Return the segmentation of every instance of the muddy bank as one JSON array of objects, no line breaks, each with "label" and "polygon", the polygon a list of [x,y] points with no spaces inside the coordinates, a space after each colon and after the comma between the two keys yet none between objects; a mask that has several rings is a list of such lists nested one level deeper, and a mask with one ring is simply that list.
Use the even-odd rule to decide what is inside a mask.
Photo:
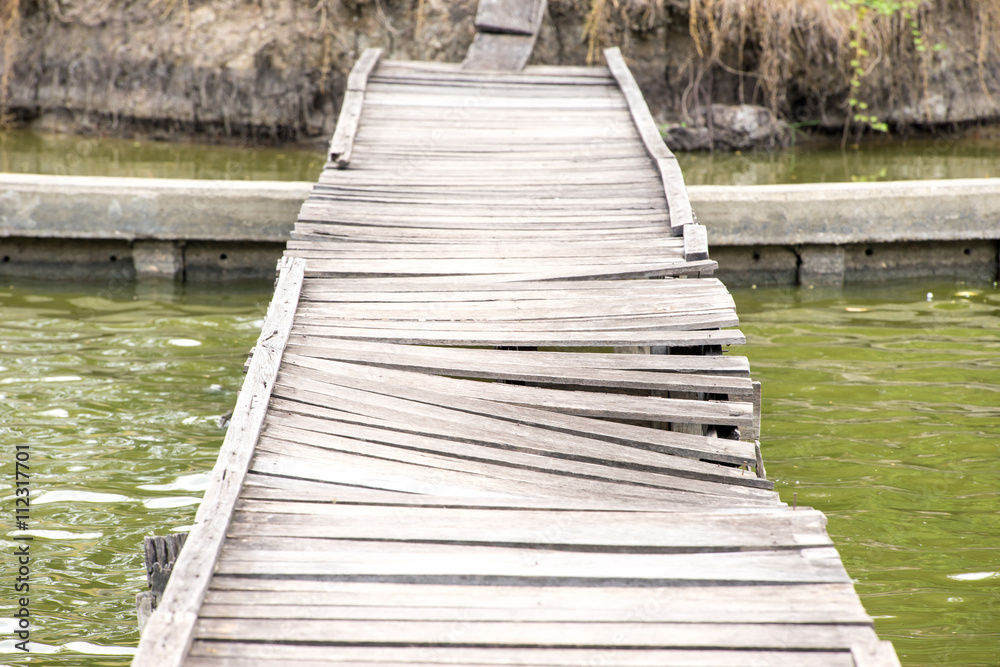
[{"label": "muddy bank", "polygon": [[[325,140],[333,131],[347,71],[362,48],[381,45],[389,58],[460,61],[471,41],[476,0],[320,0],[316,4],[279,0],[153,0],[76,0],[58,3],[39,0],[0,0],[6,107],[18,122],[40,129],[124,135],[139,133],[159,138],[249,137],[284,141]],[[658,121],[701,127],[711,105],[755,104],[768,108],[782,120],[836,133],[852,123],[851,95],[866,105],[865,113],[890,123],[895,130],[986,123],[1000,117],[1000,59],[993,34],[1000,32],[1000,13],[989,0],[941,0],[920,3],[912,18],[871,14],[862,21],[860,46],[848,15],[837,14],[825,0],[550,0],[533,63],[583,65],[603,46],[620,43]],[[852,88],[853,59],[865,73]],[[924,50],[915,41],[910,23],[916,23]]]}]

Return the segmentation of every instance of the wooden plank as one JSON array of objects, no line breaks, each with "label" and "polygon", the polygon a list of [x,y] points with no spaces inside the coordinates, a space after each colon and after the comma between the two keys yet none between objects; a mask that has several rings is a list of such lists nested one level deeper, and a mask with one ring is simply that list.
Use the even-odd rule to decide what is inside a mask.
[{"label": "wooden plank", "polygon": [[508,33],[512,34],[531,35],[537,32],[541,0],[480,0],[475,20],[475,25],[478,30],[485,32]]},{"label": "wooden plank", "polygon": [[602,648],[597,654],[592,649],[528,648],[405,647],[357,646],[337,646],[334,650],[328,645],[224,642],[198,640],[192,650],[191,667],[245,667],[250,659],[255,667],[286,667],[290,662],[306,665],[336,664],[341,667],[427,667],[432,666],[494,667],[498,665],[515,665],[521,667],[577,667],[591,664],[599,655],[600,665],[608,667],[761,667],[854,667],[854,661],[847,650],[830,651],[800,650],[650,649],[632,649],[619,646]]},{"label": "wooden plank", "polygon": [[233,416],[185,548],[181,552],[161,601],[144,629],[143,639],[132,665],[166,667],[181,665],[191,642],[193,626],[209,583],[213,566],[222,548],[227,528],[265,418],[269,400],[296,308],[304,273],[304,262],[284,257],[280,263],[279,279],[259,337],[244,385],[233,411]]},{"label": "wooden plank", "polygon": [[477,31],[463,61],[462,66],[464,70],[495,70],[518,71],[524,68],[531,56],[537,35],[536,30],[529,35],[489,33]]},{"label": "wooden plank", "polygon": [[690,205],[680,170],[672,153],[666,146],[650,113],[642,94],[630,72],[618,47],[604,50],[606,61],[626,100],[634,122],[648,154],[654,160],[661,175],[664,191],[671,217],[671,225],[674,230],[674,235],[680,235],[684,226],[693,222]]},{"label": "wooden plank", "polygon": [[334,383],[347,382],[347,386],[356,386],[360,383],[376,383],[383,386],[421,388],[431,391],[548,410],[581,416],[611,419],[663,421],[683,423],[722,424],[738,426],[751,426],[753,418],[752,404],[738,401],[703,401],[655,397],[644,397],[581,391],[570,391],[493,383],[487,383],[425,375],[417,373],[343,363],[324,359],[298,357],[289,354],[285,356],[285,366],[297,368],[296,376],[312,377]]},{"label": "wooden plank", "polygon": [[709,330],[738,325],[738,321],[734,310],[726,308],[693,313],[689,312],[657,314],[617,315],[600,318],[555,317],[551,320],[543,319],[544,311],[535,309],[533,319],[499,318],[494,322],[460,314],[450,319],[443,314],[435,314],[431,305],[410,315],[413,319],[402,316],[395,318],[389,313],[379,317],[374,309],[351,318],[346,314],[341,318],[336,317],[336,308],[331,305],[320,304],[312,306],[304,316],[312,325],[359,329],[379,329],[389,326],[414,332],[435,331],[507,333],[518,335],[533,333],[549,336],[557,336],[564,332],[570,335],[589,332],[610,334],[637,332],[659,333],[669,331],[688,331]]},{"label": "wooden plank", "polygon": [[579,348],[595,348],[649,346],[661,346],[669,348],[703,346],[734,345],[746,343],[741,331],[733,329],[718,331],[588,331],[581,332],[475,331],[448,329],[415,330],[411,328],[328,326],[303,323],[292,326],[295,334],[319,339],[330,338],[423,345],[462,346]]},{"label": "wooden plank", "polygon": [[[294,623],[285,623],[283,640],[287,642],[319,642],[331,647],[358,645],[402,646],[430,646],[451,645],[467,647],[484,646],[588,648],[650,647],[796,650],[849,650],[854,645],[872,641],[876,635],[870,628],[856,626],[740,623],[721,624],[569,623],[465,623],[462,633],[454,633],[454,623],[430,621],[418,624],[389,621],[325,621],[301,620]],[[198,622],[197,632],[200,639],[250,640],[270,639],[274,624],[264,620],[231,621],[227,619],[204,619]]]},{"label": "wooden plank", "polygon": [[[275,400],[275,406],[291,412],[323,413],[322,408],[342,409],[352,414],[338,419],[418,434],[445,436],[459,442],[501,445],[513,450],[546,453],[572,459],[587,459],[639,469],[663,469],[675,474],[717,471],[716,478],[726,475],[708,461],[746,465],[754,463],[754,448],[750,443],[678,433],[624,424],[614,424],[538,410],[519,409],[468,398],[453,398],[445,405],[442,396],[432,396],[439,405],[417,400],[425,397],[418,392],[398,390],[394,396],[297,376],[290,385],[279,377],[274,396],[302,404],[298,409]],[[701,465],[684,466],[671,457],[693,459]],[[727,474],[743,476],[741,472],[730,468]]]},{"label": "wooden plank", "polygon": [[351,70],[336,128],[328,150],[329,160],[339,168],[345,168],[350,162],[355,137],[358,130],[368,77],[381,55],[382,50],[378,48],[367,48]]},{"label": "wooden plank", "polygon": [[263,607],[261,614],[267,614],[270,607],[307,605],[344,618],[414,619],[424,613],[424,620],[541,620],[558,618],[564,620],[619,621],[634,620],[636,611],[641,609],[646,622],[740,622],[750,619],[758,623],[839,623],[871,626],[873,620],[866,614],[850,584],[817,584],[775,585],[765,589],[743,586],[645,588],[641,587],[599,588],[494,586],[484,596],[479,586],[305,581],[276,578],[254,579],[219,577],[206,597],[206,604],[229,605],[250,605]]},{"label": "wooden plank", "polygon": [[606,462],[547,455],[538,451],[516,450],[442,437],[420,435],[400,429],[383,429],[361,426],[345,421],[312,420],[299,416],[295,423],[270,426],[267,439],[259,445],[260,452],[298,460],[332,471],[327,480],[348,483],[336,468],[345,464],[368,471],[364,477],[371,478],[392,470],[409,478],[409,488],[432,485],[442,473],[466,484],[471,482],[479,488],[513,489],[509,482],[529,485],[534,494],[562,494],[565,487],[572,485],[574,495],[587,488],[594,492],[607,492],[635,497],[674,498],[687,493],[686,503],[696,505],[773,505],[776,498],[770,490],[753,487],[758,480],[751,474],[746,475],[747,486],[674,475],[672,469],[658,469],[653,465],[638,467],[607,465]]},{"label": "wooden plank", "polygon": [[[244,485],[243,499],[294,501],[394,507],[497,507],[499,503],[508,508],[542,509],[560,511],[569,509],[586,510],[621,510],[633,512],[654,511],[676,511],[697,506],[691,503],[676,505],[669,500],[631,497],[625,498],[602,497],[598,500],[592,497],[571,496],[564,494],[553,497],[539,497],[538,493],[516,496],[507,494],[500,502],[496,496],[457,496],[445,494],[433,495],[348,486],[337,482],[272,475],[251,470]],[[716,504],[715,509],[735,509]],[[746,507],[738,507],[735,511],[748,511]],[[752,508],[763,507],[755,503]]]},{"label": "wooden plank", "polygon": [[654,122],[642,93],[627,66],[618,47],[603,50],[604,56],[608,67],[615,79],[625,99],[634,123],[646,150],[652,159],[670,158],[674,156],[667,147]]},{"label": "wooden plank", "polygon": [[[563,369],[574,372],[580,369],[597,371],[596,380],[605,372],[621,373],[623,377],[632,377],[634,373],[649,374],[658,377],[680,374],[697,376],[739,378],[739,384],[727,385],[727,390],[743,394],[744,382],[748,382],[749,364],[745,357],[727,356],[625,354],[593,352],[588,353],[499,350],[411,346],[344,340],[331,347],[317,345],[307,340],[296,339],[288,345],[300,355],[338,360],[359,361],[378,359],[375,365],[405,365],[412,367],[421,363],[451,363],[472,370],[488,372],[490,368],[506,365],[536,367],[540,379]],[[751,381],[752,387],[760,383]]]},{"label": "wooden plank", "polygon": [[695,224],[688,224],[683,227],[683,231],[684,247],[683,254],[685,261],[707,260],[709,255],[707,237],[707,230],[703,225]]},{"label": "wooden plank", "polygon": [[[655,452],[641,452],[575,436],[521,426],[502,432],[498,421],[475,416],[450,421],[428,418],[404,422],[380,419],[381,411],[361,415],[342,413],[328,407],[318,408],[305,401],[276,400],[271,408],[290,426],[274,426],[273,436],[299,440],[312,446],[337,448],[341,451],[357,451],[374,456],[379,449],[383,458],[398,460],[406,458],[389,449],[369,446],[360,448],[342,441],[314,437],[287,430],[292,428],[343,437],[450,458],[457,458],[500,466],[514,466],[554,475],[585,477],[617,482],[642,483],[660,488],[680,489],[694,493],[724,495],[733,500],[750,495],[717,486],[721,484],[769,490],[773,485],[742,470]],[[279,385],[277,392],[301,396],[305,393]],[[774,496],[754,492],[752,497],[771,501]],[[475,427],[484,423],[489,430],[475,431]],[[513,477],[499,468],[495,474]],[[535,440],[519,439],[535,435]],[[664,475],[680,479],[665,480]]]},{"label": "wooden plank", "polygon": [[550,384],[671,391],[698,391],[744,397],[752,397],[753,385],[749,378],[726,376],[589,368],[580,366],[531,363],[530,353],[512,354],[507,351],[485,350],[467,350],[455,348],[427,348],[344,340],[334,348],[309,344],[289,346],[289,352],[302,356],[366,364],[380,367],[456,377],[510,380]]},{"label": "wooden plank", "polygon": [[660,158],[656,160],[657,167],[660,173],[669,212],[673,236],[681,236],[685,226],[693,223],[694,219],[691,205],[688,196],[681,171],[675,158],[671,156],[667,158]]},{"label": "wooden plank", "polygon": [[761,511],[750,522],[743,514],[703,512],[560,512],[556,518],[549,510],[369,507],[308,503],[241,501],[229,531],[234,536],[263,534],[257,530],[264,524],[267,535],[309,536],[351,540],[385,540],[391,542],[451,543],[516,546],[551,549],[564,547],[591,552],[667,553],[696,553],[769,550],[833,545],[825,530],[826,518],[817,510],[781,511]]}]

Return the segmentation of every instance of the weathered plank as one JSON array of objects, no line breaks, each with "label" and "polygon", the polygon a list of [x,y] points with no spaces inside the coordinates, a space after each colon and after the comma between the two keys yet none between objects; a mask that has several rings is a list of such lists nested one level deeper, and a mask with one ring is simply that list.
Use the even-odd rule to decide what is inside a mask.
[{"label": "weathered plank", "polygon": [[173,569],[170,582],[156,610],[145,627],[142,641],[135,659],[136,663],[169,667],[182,664],[191,642],[193,626],[209,583],[212,568],[221,550],[230,519],[264,421],[270,396],[298,302],[304,271],[304,262],[286,257],[280,264],[280,276],[252,358],[243,391],[238,398],[226,436],[192,529]]},{"label": "weathered plank", "polygon": [[382,50],[377,48],[369,48],[364,51],[350,73],[336,128],[328,150],[329,160],[336,164],[338,168],[344,168],[349,164],[353,148],[354,140],[358,130],[368,77],[380,58]]},{"label": "weathered plank", "polygon": [[[245,667],[248,658],[261,667],[283,667],[291,661],[305,665],[335,664],[342,667],[370,667],[375,664],[391,667],[436,667],[461,665],[465,667],[493,667],[499,665],[516,665],[522,667],[578,667],[594,661],[594,649],[552,648],[516,648],[425,647],[337,646],[335,651],[328,645],[247,643],[199,640],[193,647],[191,665],[198,667]],[[599,650],[600,664],[609,667],[743,667],[856,667],[849,651],[722,649],[638,649],[616,646]]]}]

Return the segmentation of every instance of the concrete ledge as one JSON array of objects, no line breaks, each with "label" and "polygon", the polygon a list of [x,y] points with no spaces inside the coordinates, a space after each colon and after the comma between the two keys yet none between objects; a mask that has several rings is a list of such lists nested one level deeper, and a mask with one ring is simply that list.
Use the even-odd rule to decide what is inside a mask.
[{"label": "concrete ledge", "polygon": [[[692,206],[707,229],[711,257],[720,263],[719,276],[734,285],[836,284],[922,277],[986,281],[997,280],[1000,233],[1000,179],[824,184],[739,187],[697,186],[688,188]],[[314,186],[310,183],[71,177],[0,174],[0,276],[77,278],[113,275],[125,280],[147,278],[207,281],[270,276],[303,202]]]},{"label": "concrete ledge", "polygon": [[700,220],[708,229],[710,246],[785,246],[930,241],[1000,240],[1000,179],[953,180],[728,187],[720,186],[693,186],[689,188],[689,198]]},{"label": "concrete ledge", "polygon": [[191,240],[257,242],[284,242],[288,237],[302,203],[310,192],[312,184],[296,182],[212,181],[196,180],[49,176],[42,175],[0,174],[0,237],[139,240]]}]

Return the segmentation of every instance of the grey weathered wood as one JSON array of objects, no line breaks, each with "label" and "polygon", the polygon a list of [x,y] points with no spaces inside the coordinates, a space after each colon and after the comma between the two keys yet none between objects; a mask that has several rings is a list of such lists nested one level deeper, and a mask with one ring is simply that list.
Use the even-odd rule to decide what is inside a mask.
[{"label": "grey weathered wood", "polygon": [[[675,456],[725,463],[750,464],[754,463],[754,450],[750,443],[676,433],[630,425],[613,423],[541,410],[521,408],[464,397],[433,395],[434,405],[424,393],[399,387],[392,392],[394,396],[297,376],[291,385],[279,379],[275,394],[303,403],[307,406],[342,407],[354,413],[382,420],[387,426],[415,433],[446,434],[458,441],[478,441],[496,432],[507,433],[509,438],[524,440],[520,447],[545,446],[555,451],[560,440],[551,441],[537,432],[536,428]],[[610,459],[617,457],[590,450],[585,442],[570,440],[572,447],[568,450],[576,455]],[[650,455],[645,464],[668,466],[655,455]],[[630,455],[627,449],[618,454],[618,460],[629,461]],[[454,434],[453,430],[465,428],[466,437]],[[441,422],[453,424],[451,428],[444,426]]]},{"label": "grey weathered wood", "polygon": [[[530,35],[479,34],[466,64],[360,62],[350,79],[342,122],[355,115],[349,171],[329,162],[302,211],[286,256],[305,259],[301,304],[287,325],[280,372],[271,377],[263,416],[238,475],[225,475],[233,503],[221,509],[213,486],[197,519],[212,511],[220,531],[188,588],[196,591],[174,636],[201,614],[186,665],[346,664],[369,665],[572,665],[824,665],[883,664],[892,650],[878,643],[817,511],[785,507],[766,479],[758,442],[760,413],[746,359],[720,356],[721,345],[741,344],[733,301],[721,282],[703,276],[715,268],[694,218],[677,162],[666,149],[620,53],[608,52],[608,69],[529,67],[523,73],[467,69],[480,56],[525,58]],[[516,16],[487,18],[503,0],[483,0],[481,30],[519,30]],[[739,425],[745,441],[705,436],[724,424]],[[249,379],[240,398],[256,393]]]},{"label": "grey weathered wood", "polygon": [[475,20],[475,26],[479,31],[531,35],[537,31],[537,21],[541,0],[480,0]]},{"label": "grey weathered wood", "polygon": [[477,32],[462,64],[462,70],[500,70],[519,71],[523,69],[530,58],[546,6],[545,0],[481,0],[475,21]]},{"label": "grey weathered wood", "polygon": [[622,588],[582,589],[566,587],[491,587],[489,595],[480,595],[477,586],[341,582],[307,582],[283,579],[246,580],[221,578],[206,597],[206,604],[227,605],[250,605],[261,608],[258,616],[281,613],[276,607],[286,606],[293,610],[305,604],[330,618],[351,618],[416,619],[426,612],[425,620],[556,620],[625,621],[641,607],[647,622],[739,622],[751,618],[762,623],[846,623],[871,626],[871,622],[849,584],[781,585],[769,587],[764,595],[761,590],[742,586],[643,588]]},{"label": "grey weathered wood", "polygon": [[693,214],[681,171],[675,158],[671,156],[667,158],[657,158],[656,163],[660,173],[670,215],[670,223],[674,236],[681,236],[685,226],[694,222]]},{"label": "grey weathered wood", "polygon": [[890,641],[873,641],[856,643],[851,646],[851,655],[854,661],[855,667],[900,667],[900,662]]},{"label": "grey weathered wood", "polygon": [[[453,633],[454,623],[431,621],[418,624],[388,621],[301,621],[282,625],[286,630],[282,640],[294,642],[324,642],[332,644],[375,644],[401,646],[452,644],[462,646],[490,645],[534,647],[566,647],[615,648],[623,644],[614,637],[628,637],[626,647],[670,647],[685,648],[703,646],[737,649],[773,649],[849,650],[852,645],[875,639],[871,628],[846,625],[756,624],[752,623],[715,624],[573,623],[468,623],[461,634]],[[270,638],[274,624],[265,620],[247,620],[235,625],[227,620],[205,619],[198,623],[198,636],[204,639],[255,640]]]},{"label": "grey weathered wood", "polygon": [[739,330],[707,331],[627,331],[611,332],[603,331],[581,332],[563,331],[555,332],[510,331],[506,332],[457,330],[453,329],[417,330],[410,328],[325,326],[302,323],[294,326],[297,334],[319,338],[339,338],[351,340],[365,340],[411,344],[457,346],[495,346],[575,348],[596,348],[655,345],[671,348],[710,345],[735,345],[745,343],[745,338]]},{"label": "grey weathered wood", "polygon": [[653,159],[670,158],[674,156],[667,147],[654,122],[644,98],[639,88],[627,66],[618,47],[614,47],[604,50],[604,56],[608,67],[615,79],[625,99],[636,128],[646,150]]},{"label": "grey weathered wood", "polygon": [[[538,526],[553,521],[551,512],[543,510],[396,508],[355,507],[333,504],[243,501],[230,528],[231,536],[275,535],[324,537],[347,540],[387,539],[393,542],[461,542],[465,544],[502,545],[531,545],[537,547],[598,547],[594,550],[657,553],[676,553],[752,551],[833,545],[825,531],[826,519],[816,510],[760,512],[751,524],[739,514],[703,512],[692,513],[566,512],[559,513],[557,530],[539,533]],[[318,516],[336,517],[334,522],[316,521]]]},{"label": "grey weathered wood", "polygon": [[367,79],[379,60],[382,50],[377,48],[370,48],[365,50],[352,69],[349,77],[336,128],[328,150],[329,159],[341,169],[349,164],[364,102]]},{"label": "grey weathered wood", "polygon": [[618,48],[616,47],[604,50],[605,58],[610,69],[627,101],[630,113],[648,154],[655,162],[662,178],[664,192],[671,218],[671,225],[675,235],[680,235],[684,226],[693,222],[690,205],[680,170],[672,153],[666,146],[650,113],[647,105]]},{"label": "grey weathered wood", "polygon": [[761,387],[760,381],[752,381],[752,391],[754,410],[754,422],[751,428],[748,432],[746,439],[751,441],[760,439],[761,427],[761,408],[762,404]]},{"label": "grey weathered wood", "polygon": [[683,253],[685,261],[691,261],[704,260],[708,259],[708,250],[707,233],[706,229],[703,225],[693,224],[688,224],[683,227],[684,249]]},{"label": "grey weathered wood", "polygon": [[752,382],[747,378],[705,375],[615,370],[567,366],[539,366],[521,354],[519,363],[504,357],[510,356],[494,350],[470,350],[439,348],[427,350],[413,346],[395,346],[357,341],[343,341],[334,348],[316,346],[290,347],[289,351],[299,355],[319,358],[362,363],[381,367],[457,377],[512,380],[553,384],[656,390],[703,391],[734,396],[749,396],[753,390]]},{"label": "grey weathered wood", "polygon": [[[594,649],[490,647],[486,648],[444,647],[380,647],[337,646],[338,665],[345,667],[370,667],[375,664],[391,667],[438,667],[444,665],[461,665],[469,667],[494,667],[498,665],[514,665],[538,667],[578,667],[594,660]],[[601,664],[611,667],[662,667],[666,665],[682,665],[686,667],[753,667],[764,665],[771,667],[855,667],[850,653],[845,651],[790,650],[636,649],[617,646],[600,649]],[[264,644],[253,642],[221,642],[205,640],[196,642],[190,664],[195,667],[245,667],[248,658],[261,667],[284,667],[291,662],[309,667],[329,663],[330,645]]]},{"label": "grey weathered wood", "polygon": [[297,304],[304,272],[302,260],[282,259],[279,280],[260,334],[243,389],[239,396],[227,434],[190,534],[173,570],[172,576],[157,610],[149,620],[133,664],[166,667],[182,664],[191,641],[198,610],[208,587],[213,565],[222,547],[227,527],[266,414],[268,402]]}]

